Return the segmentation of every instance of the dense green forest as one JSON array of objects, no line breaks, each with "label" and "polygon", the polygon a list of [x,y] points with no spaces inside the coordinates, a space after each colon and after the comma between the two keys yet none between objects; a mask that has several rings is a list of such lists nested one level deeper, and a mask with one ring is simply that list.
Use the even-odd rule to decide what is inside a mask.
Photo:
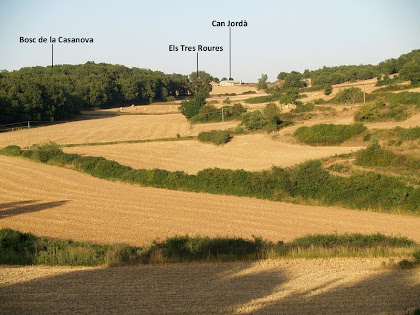
[{"label": "dense green forest", "polygon": [[400,74],[401,79],[409,81],[413,84],[420,83],[420,48],[403,55],[396,59],[392,58],[379,63],[378,65],[353,65],[330,67],[323,66],[323,68],[311,71],[307,69],[302,73],[295,71],[288,73],[284,72],[280,72],[276,79],[280,80],[284,80],[285,87],[302,87],[306,85],[304,79],[310,79],[314,89],[323,89],[326,85],[343,83],[351,81],[371,79],[377,76],[381,81],[384,75],[391,75],[396,73]]},{"label": "dense green forest", "polygon": [[166,74],[162,72],[102,63],[87,62],[83,65],[58,65],[53,67],[37,67],[23,68],[17,71],[10,72],[4,71],[0,72],[0,123],[7,123],[30,120],[45,120],[49,121],[66,119],[84,109],[130,104],[148,104],[154,101],[165,101],[169,97],[182,97],[188,95],[195,88],[188,76],[179,74]]}]

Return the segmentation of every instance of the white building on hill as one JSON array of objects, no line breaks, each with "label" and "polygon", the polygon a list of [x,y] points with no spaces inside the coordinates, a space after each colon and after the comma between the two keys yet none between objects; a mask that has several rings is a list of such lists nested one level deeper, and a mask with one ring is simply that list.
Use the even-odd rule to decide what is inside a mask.
[{"label": "white building on hill", "polygon": [[222,80],[224,81],[220,81],[219,85],[222,86],[230,86],[241,85],[243,84],[241,80],[237,81],[233,80]]}]

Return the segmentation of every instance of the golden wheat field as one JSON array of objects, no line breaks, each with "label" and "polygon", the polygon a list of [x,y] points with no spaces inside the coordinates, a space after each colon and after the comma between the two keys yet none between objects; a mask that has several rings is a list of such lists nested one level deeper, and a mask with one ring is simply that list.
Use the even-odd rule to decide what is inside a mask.
[{"label": "golden wheat field", "polygon": [[51,313],[78,313],[101,314],[105,313],[134,314],[344,314],[405,314],[419,305],[420,287],[420,269],[395,271],[383,268],[381,259],[349,259],[282,260],[255,262],[167,264],[112,268],[50,267],[11,267],[5,266],[0,268],[0,294],[3,312],[10,313],[40,314]]},{"label": "golden wheat field", "polygon": [[209,131],[214,129],[229,128],[236,126],[238,122],[214,123],[190,125],[184,116],[179,113],[178,114],[156,115],[123,115],[119,116],[101,115],[95,119],[90,119],[30,129],[30,135],[26,129],[0,134],[0,147],[12,144],[23,146],[27,146],[29,136],[31,144],[49,141],[53,141],[60,144],[116,141],[163,138],[174,137],[178,134],[181,136],[193,136],[203,131]]},{"label": "golden wheat field", "polygon": [[95,156],[102,156],[108,159],[115,160],[121,164],[137,168],[148,169],[159,168],[173,171],[178,170],[190,173],[196,173],[201,170],[207,168],[243,169],[252,171],[268,169],[273,166],[288,167],[312,159],[316,159],[338,154],[346,153],[358,150],[363,147],[312,147],[293,144],[273,139],[270,135],[256,134],[255,135],[235,136],[232,141],[223,146],[217,146],[200,142],[195,140],[184,141],[158,142],[93,146],[87,146],[64,148],[64,152]]},{"label": "golden wheat field", "polygon": [[154,239],[187,234],[213,236],[238,236],[248,238],[254,235],[274,241],[286,241],[311,233],[343,233],[348,232],[398,234],[420,241],[420,217],[353,210],[335,207],[297,205],[256,199],[146,188],[117,182],[106,181],[70,170],[10,157],[1,156],[2,182],[0,189],[1,211],[0,228],[8,227],[42,236],[87,240],[102,243],[126,243],[134,245],[148,244]]}]

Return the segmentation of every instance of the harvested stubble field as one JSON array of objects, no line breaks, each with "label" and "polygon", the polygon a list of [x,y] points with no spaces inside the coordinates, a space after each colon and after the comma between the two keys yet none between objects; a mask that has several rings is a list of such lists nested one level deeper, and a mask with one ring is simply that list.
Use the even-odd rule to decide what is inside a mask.
[{"label": "harvested stubble field", "polygon": [[[174,137],[178,134],[182,136],[194,136],[203,131],[209,131],[215,129],[220,129],[223,127],[222,123],[212,123],[191,125],[182,114],[157,115],[131,115],[113,116],[109,117],[105,115],[101,118],[70,122],[51,126],[34,128],[30,130],[30,138],[32,144],[45,142],[50,140],[60,144],[92,142],[102,142],[145,139],[165,138]],[[28,130],[20,130],[0,134],[0,147],[2,147],[13,144],[24,147],[28,145]],[[238,122],[225,122],[224,127],[229,128],[236,126]]]},{"label": "harvested stubble field", "polygon": [[370,233],[380,232],[389,235],[401,234],[420,242],[420,217],[344,209],[339,207],[329,207],[298,205],[247,198],[175,191],[142,187],[99,179],[67,169],[31,162],[24,159],[0,156],[0,168],[2,172],[2,183],[0,187],[0,228],[8,227],[25,232],[31,232],[37,235],[90,241],[100,243],[125,243],[133,245],[149,244],[153,239],[187,234],[213,236],[236,236],[249,238],[254,235],[273,241],[289,241],[297,237],[312,233],[343,233],[347,232]]},{"label": "harvested stubble field", "polygon": [[0,267],[0,298],[4,313],[46,314],[53,313],[83,313],[96,314],[113,313],[136,314],[140,313],[167,314],[210,314],[214,313],[233,314],[318,314],[322,313],[337,314],[407,314],[407,310],[412,310],[419,306],[420,286],[420,270],[389,270],[383,268],[381,259],[329,259],[305,260],[281,260],[256,262],[200,263],[152,265],[112,268],[28,267]]},{"label": "harvested stubble field", "polygon": [[272,136],[261,134],[235,136],[232,141],[223,146],[216,147],[215,145],[202,143],[194,140],[173,142],[158,142],[127,144],[121,144],[97,146],[88,146],[63,148],[66,153],[75,153],[93,156],[101,156],[135,168],[151,169],[158,168],[173,171],[179,170],[192,174],[206,168],[244,169],[252,171],[268,169],[274,165],[282,167],[288,167],[312,159],[316,159],[358,150],[363,147],[313,147],[291,144],[286,142],[273,140]]}]

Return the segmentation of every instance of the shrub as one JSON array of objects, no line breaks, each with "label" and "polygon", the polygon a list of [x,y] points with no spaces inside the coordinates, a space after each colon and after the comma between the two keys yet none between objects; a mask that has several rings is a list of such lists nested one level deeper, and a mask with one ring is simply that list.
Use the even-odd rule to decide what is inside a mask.
[{"label": "shrub", "polygon": [[390,120],[399,121],[407,119],[411,115],[410,108],[420,109],[420,93],[410,92],[404,92],[390,95],[386,94],[377,97],[373,103],[366,104],[359,108],[355,115],[355,121],[385,121]]},{"label": "shrub", "polygon": [[342,90],[340,90],[336,95],[333,100],[334,101],[340,103],[346,103],[350,105],[352,105],[355,103],[361,102],[363,99],[363,93],[361,89],[356,87],[352,87]]},{"label": "shrub", "polygon": [[321,104],[325,104],[327,101],[322,98],[319,98],[314,100],[314,104],[318,105]]},{"label": "shrub", "polygon": [[146,257],[153,257],[153,254],[157,252],[161,254],[164,261],[182,261],[205,260],[221,260],[256,259],[262,257],[265,242],[259,238],[255,238],[252,240],[248,240],[241,238],[214,238],[195,236],[196,237],[186,236],[175,236],[177,237],[168,238],[164,241],[154,242],[144,255]]},{"label": "shrub", "polygon": [[359,233],[351,234],[345,234],[341,235],[335,234],[316,234],[308,235],[303,237],[297,238],[290,243],[290,246],[296,246],[301,248],[320,247],[324,248],[345,247],[361,248],[384,247],[405,247],[414,245],[415,242],[405,237],[397,236],[394,237],[386,236],[380,233],[365,235]]},{"label": "shrub", "polygon": [[218,130],[214,130],[212,131],[199,133],[198,137],[196,138],[200,141],[205,142],[210,142],[215,144],[218,145],[224,144],[228,142],[232,139],[232,135],[229,132],[225,131]]},{"label": "shrub", "polygon": [[374,140],[368,147],[357,152],[356,157],[355,163],[358,165],[369,166],[381,166],[383,167],[391,165],[392,161],[395,159],[396,155],[391,151],[382,149],[379,144],[377,140]]},{"label": "shrub", "polygon": [[256,94],[258,92],[250,90],[249,91],[245,91],[240,94],[242,95]]},{"label": "shrub", "polygon": [[10,145],[0,150],[0,152],[1,154],[9,156],[20,156],[22,153],[22,151],[20,147],[16,145]]},{"label": "shrub", "polygon": [[191,100],[187,100],[183,101],[179,107],[180,112],[188,119],[192,118],[192,117],[197,115],[202,107],[206,104],[205,97],[203,94],[198,94]]},{"label": "shrub", "polygon": [[[241,115],[246,112],[246,108],[239,103],[236,103],[232,106],[223,106],[223,108],[217,108],[212,105],[207,105],[201,108],[199,114],[191,118],[191,122],[203,122],[218,121],[222,121],[222,116],[226,120],[231,120],[240,119]],[[223,116],[221,115],[223,110]]]},{"label": "shrub", "polygon": [[308,104],[304,104],[296,106],[297,107],[293,109],[289,112],[295,113],[299,113],[313,111],[315,109],[315,105],[312,103],[306,103]]},{"label": "shrub", "polygon": [[256,110],[255,111],[244,114],[242,117],[241,123],[248,129],[251,130],[260,130],[269,123],[269,120],[265,118],[261,112],[262,111]]},{"label": "shrub", "polygon": [[377,140],[375,140],[365,149],[361,150],[357,152],[355,164],[363,166],[369,166],[388,167],[390,166],[398,168],[404,168],[409,171],[418,170],[420,169],[420,160],[415,158],[402,155],[397,155],[391,151],[381,148]]},{"label": "shrub", "polygon": [[245,100],[245,103],[251,104],[255,104],[262,103],[271,102],[275,100],[275,96],[273,95],[267,95],[263,96],[259,96],[251,98]]},{"label": "shrub", "polygon": [[362,124],[358,123],[359,124],[347,125],[320,124],[309,127],[305,126],[299,128],[294,132],[294,136],[295,136],[302,142],[312,145],[332,145],[339,144],[363,132],[368,129]]},{"label": "shrub", "polygon": [[57,158],[59,156],[63,154],[63,153],[59,146],[55,143],[51,142],[49,142],[39,145],[35,145],[33,149],[32,158],[39,161],[44,163]]},{"label": "shrub", "polygon": [[328,96],[329,95],[332,93],[333,89],[333,88],[331,84],[326,84],[324,88],[324,94]]}]

